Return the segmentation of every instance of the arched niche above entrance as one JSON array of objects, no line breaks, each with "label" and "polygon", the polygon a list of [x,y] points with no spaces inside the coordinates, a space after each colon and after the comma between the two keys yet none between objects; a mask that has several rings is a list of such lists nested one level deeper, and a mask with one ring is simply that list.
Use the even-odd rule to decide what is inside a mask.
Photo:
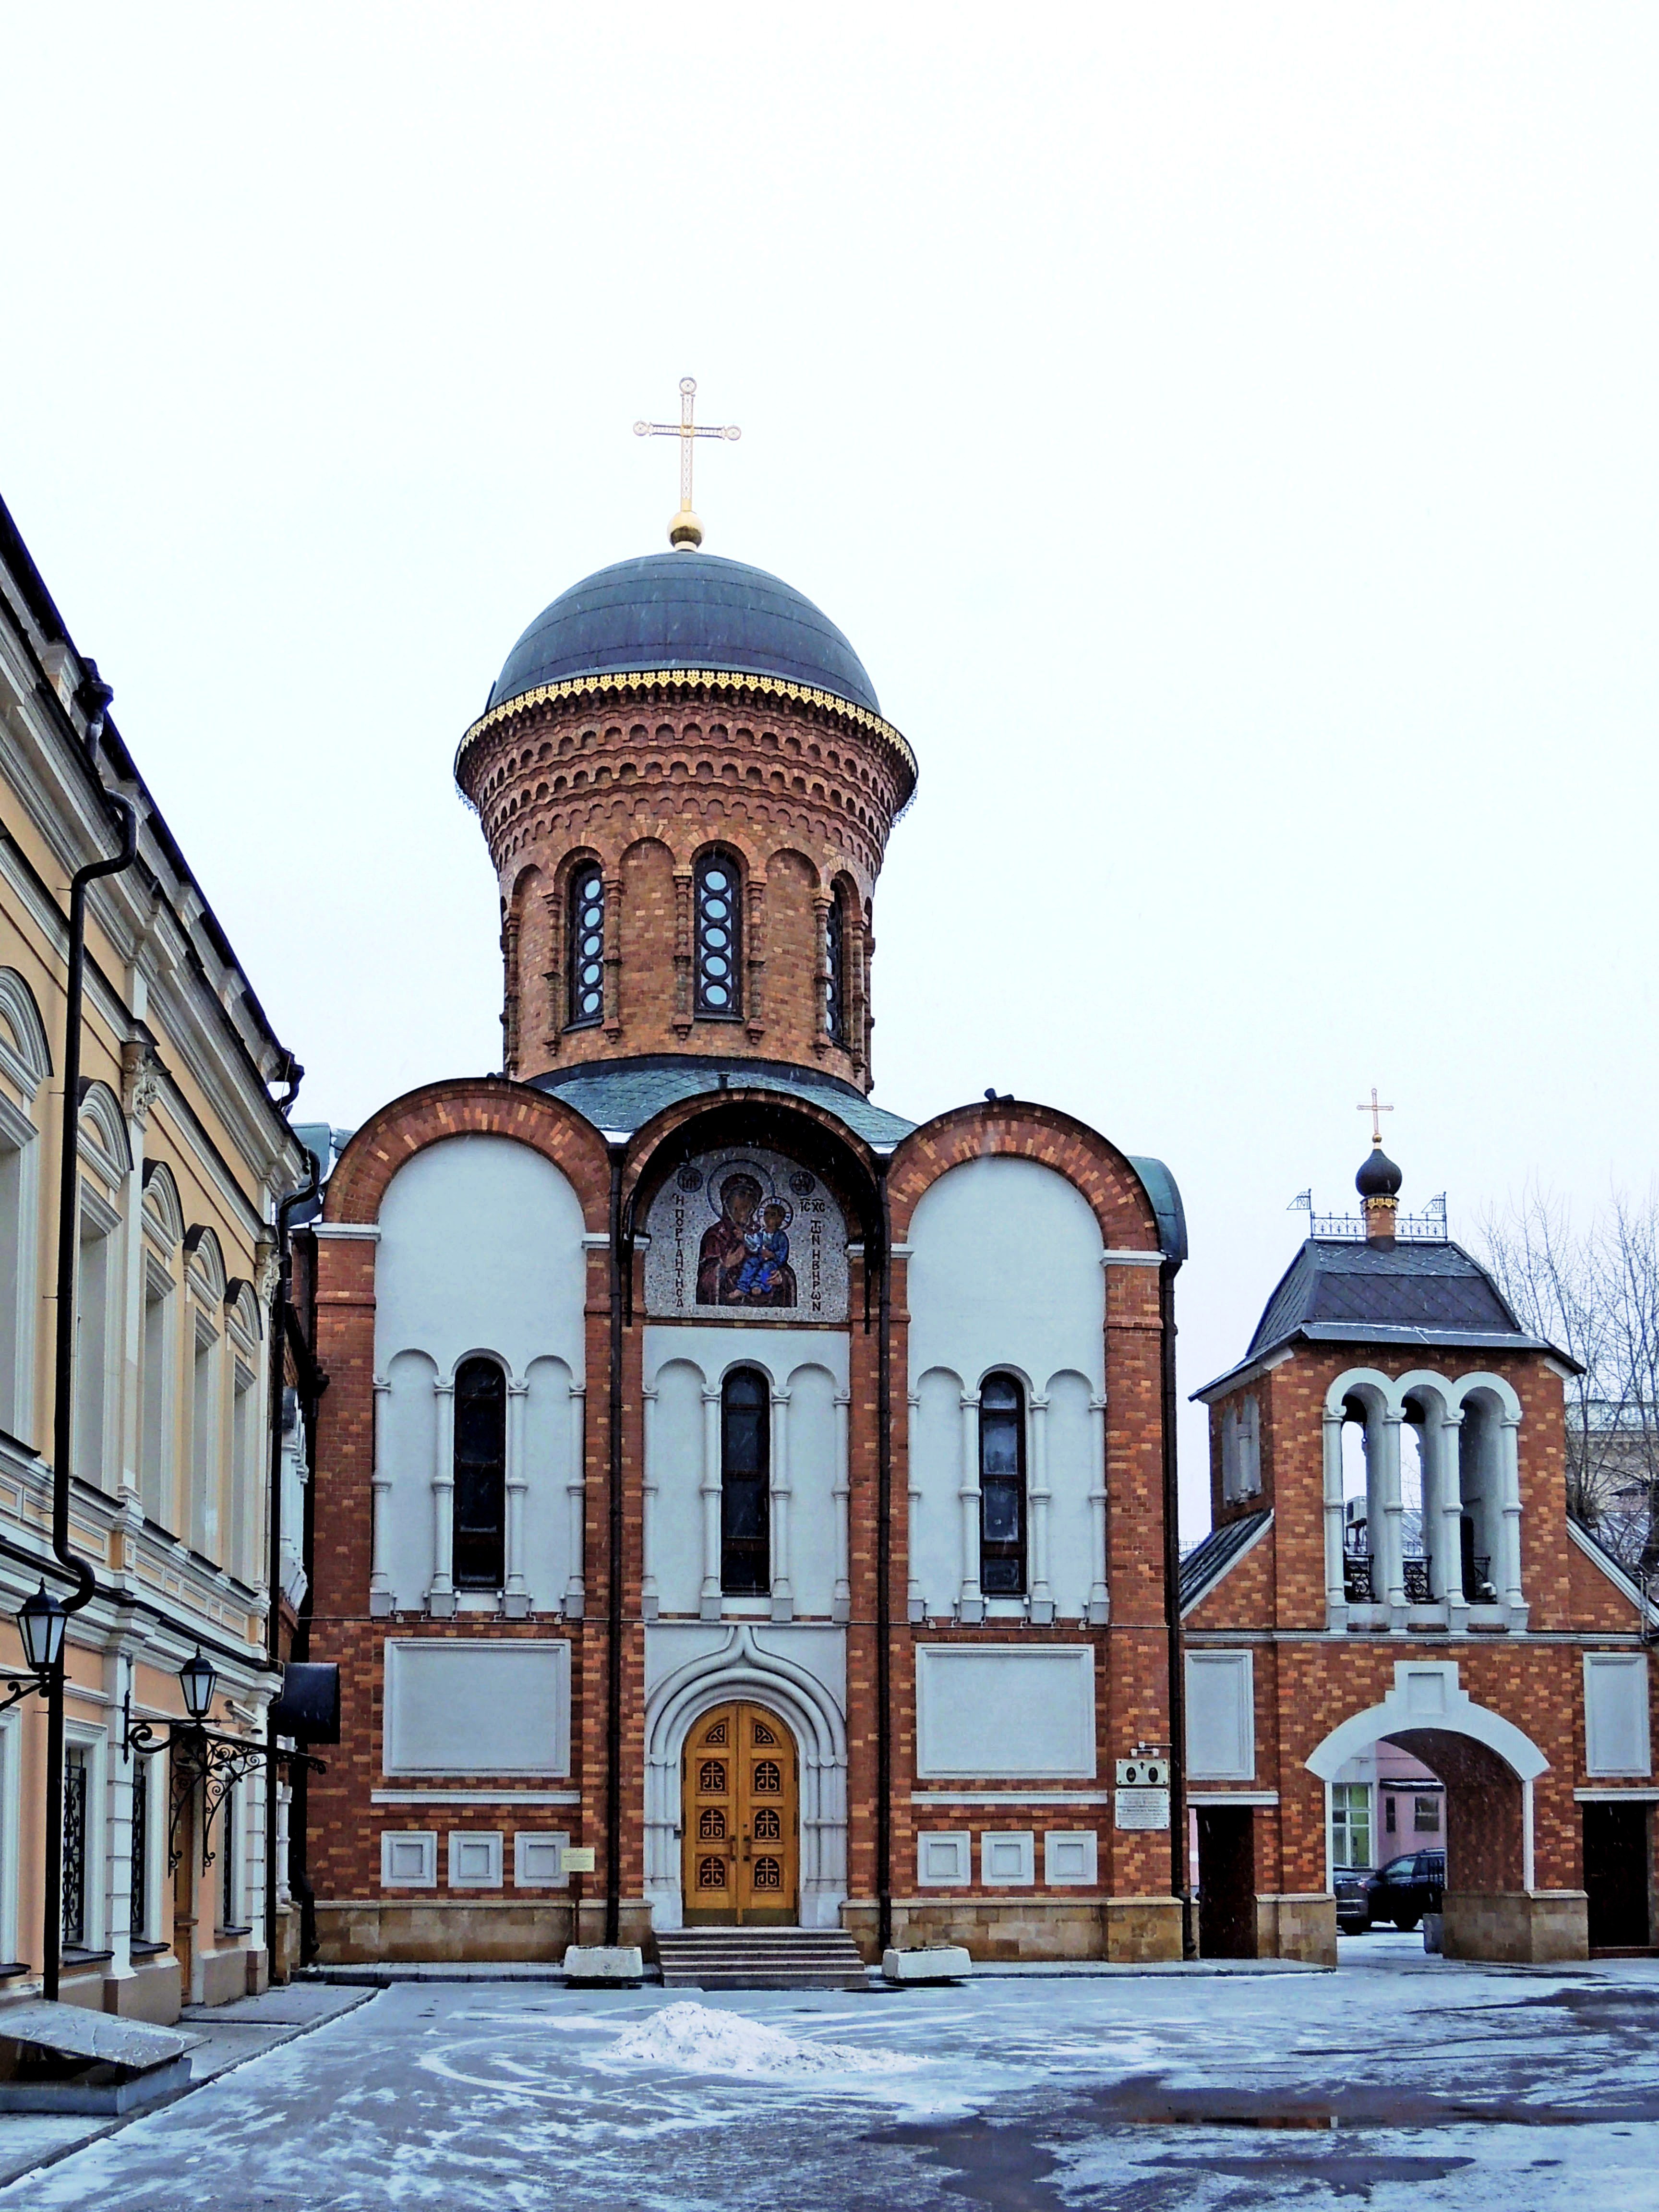
[{"label": "arched niche above entrance", "polygon": [[1468,1738],[1497,1755],[1521,1782],[1530,1783],[1550,1764],[1537,1746],[1520,1729],[1491,1709],[1477,1705],[1461,1686],[1455,1661],[1396,1662],[1395,1685],[1381,1703],[1350,1717],[1328,1733],[1307,1757],[1308,1770],[1324,1781],[1333,1781],[1342,1766],[1383,1737],[1411,1747],[1409,1739],[1416,1732],[1432,1731]]},{"label": "arched niche above entrance", "polygon": [[788,1321],[844,1322],[848,1314],[848,1230],[840,1206],[821,1176],[793,1159],[763,1147],[738,1145],[689,1158],[663,1182],[647,1215],[646,1305],[649,1316],[707,1319],[766,1316]]}]

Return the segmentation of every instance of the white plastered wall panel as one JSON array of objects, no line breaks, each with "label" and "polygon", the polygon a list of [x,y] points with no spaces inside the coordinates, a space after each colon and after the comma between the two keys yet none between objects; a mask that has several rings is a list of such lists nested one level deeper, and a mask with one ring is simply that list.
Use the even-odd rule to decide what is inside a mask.
[{"label": "white plastered wall panel", "polygon": [[468,1352],[488,1350],[501,1358],[515,1379],[524,1379],[532,1360],[545,1354],[562,1358],[577,1380],[584,1378],[585,1226],[575,1193],[562,1171],[540,1154],[509,1139],[464,1133],[421,1151],[392,1178],[381,1205],[376,1270],[377,1372],[398,1351],[417,1347],[429,1352],[446,1377]]},{"label": "white plastered wall panel", "polygon": [[917,1774],[921,1779],[1094,1778],[1097,1770],[1095,1652],[1083,1644],[1040,1645],[924,1644],[916,1650]]},{"label": "white plastered wall panel", "polygon": [[655,1371],[656,1399],[651,1419],[652,1478],[655,1486],[652,1501],[651,1557],[662,1613],[696,1615],[702,1576],[702,1472],[705,1415],[702,1370],[693,1361],[671,1358]]},{"label": "white plastered wall panel", "polygon": [[441,1638],[386,1641],[383,1765],[386,1774],[563,1777],[570,1766],[570,1644],[563,1640]]},{"label": "white plastered wall panel", "polygon": [[381,1372],[387,1388],[380,1395],[375,1451],[375,1474],[380,1486],[378,1510],[383,1516],[377,1547],[390,1585],[392,1610],[416,1610],[422,1606],[434,1572],[432,1491],[438,1423],[434,1387],[438,1369],[425,1352],[409,1350],[397,1353]]},{"label": "white plastered wall panel", "polygon": [[[473,1352],[487,1352],[501,1359],[511,1383],[523,1386],[537,1360],[559,1360],[576,1382],[584,1378],[585,1226],[574,1188],[553,1163],[523,1144],[494,1135],[465,1134],[441,1140],[415,1155],[392,1178],[380,1206],[375,1277],[375,1373],[389,1384],[399,1356],[418,1351],[432,1361],[431,1386],[447,1385],[460,1361]],[[410,1609],[423,1603],[434,1571],[434,1461],[440,1426],[435,1404],[423,1468],[415,1413],[398,1409],[395,1460],[378,1465],[388,1513],[385,1556],[399,1555],[393,1583],[398,1606]],[[525,1557],[553,1558],[568,1540],[568,1504],[562,1486],[538,1482],[526,1493],[522,1540]],[[531,1593],[538,1609],[555,1607],[563,1595],[563,1576]]]},{"label": "white plastered wall panel", "polygon": [[795,1613],[828,1617],[831,1610],[836,1555],[836,1480],[838,1450],[835,1378],[826,1368],[815,1363],[797,1367],[789,1375],[787,1431],[790,1489],[790,1565]]},{"label": "white plastered wall panel", "polygon": [[1188,1651],[1186,1659],[1188,1774],[1191,1780],[1251,1782],[1255,1772],[1253,1656],[1249,1649],[1237,1651]]},{"label": "white plastered wall panel", "polygon": [[921,1375],[911,1410],[909,1487],[912,1494],[909,1574],[925,1617],[949,1619],[961,1584],[960,1501],[963,1420],[961,1378],[949,1369],[934,1368]]},{"label": "white plastered wall panel", "polygon": [[523,1419],[523,1465],[526,1516],[525,1571],[531,1605],[534,1610],[553,1610],[566,1589],[572,1564],[568,1488],[575,1446],[570,1366],[560,1358],[538,1358],[529,1365]]},{"label": "white plastered wall panel", "polygon": [[990,1156],[951,1169],[924,1193],[912,1217],[907,1291],[912,1380],[938,1365],[964,1376],[971,1390],[992,1367],[1011,1367],[1035,1388],[1060,1370],[1076,1370],[1097,1393],[1103,1389],[1104,1275],[1100,1225],[1083,1194],[1057,1172],[1028,1159]]},{"label": "white plastered wall panel", "polygon": [[1050,1587],[1058,1617],[1080,1619],[1086,1615],[1094,1573],[1095,1525],[1090,1498],[1100,1471],[1091,1389],[1085,1375],[1064,1370],[1048,1382],[1047,1442],[1049,1531],[1047,1549]]},{"label": "white plastered wall panel", "polygon": [[1648,1662],[1645,1652],[1585,1653],[1583,1665],[1587,1771],[1590,1776],[1647,1778],[1651,1771]]}]

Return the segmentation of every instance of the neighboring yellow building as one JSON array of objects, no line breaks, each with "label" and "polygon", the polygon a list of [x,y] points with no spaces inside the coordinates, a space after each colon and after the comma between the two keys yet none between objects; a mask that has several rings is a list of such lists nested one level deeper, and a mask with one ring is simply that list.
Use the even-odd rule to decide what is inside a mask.
[{"label": "neighboring yellow building", "polygon": [[[15,1612],[41,1579],[61,1598],[71,1586],[50,1564],[55,1304],[70,877],[77,867],[119,850],[119,825],[101,793],[118,793],[138,813],[137,861],[89,887],[81,1088],[78,1275],[70,1546],[96,1570],[98,1593],[68,1624],[63,1997],[91,2007],[167,2021],[183,2002],[219,2002],[264,1985],[267,1956],[266,1778],[257,1765],[210,1807],[199,1784],[174,1796],[171,1757],[126,1753],[125,1713],[156,1723],[184,1714],[178,1671],[198,1644],[219,1672],[214,1728],[261,1741],[278,1673],[269,1660],[270,1316],[276,1201],[303,1178],[303,1157],[274,1096],[297,1083],[298,1066],[274,1035],[204,895],[112,725],[100,717],[96,672],[77,652],[4,506],[0,504],[0,1669],[24,1675]],[[41,1966],[46,1721],[43,1698],[30,1695],[0,1717],[0,1987],[14,1992],[38,1982]]]}]

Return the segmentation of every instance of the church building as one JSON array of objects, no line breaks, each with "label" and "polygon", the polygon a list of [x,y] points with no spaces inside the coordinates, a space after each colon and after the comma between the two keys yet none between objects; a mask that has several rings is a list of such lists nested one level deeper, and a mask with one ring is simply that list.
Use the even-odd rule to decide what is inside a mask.
[{"label": "church building", "polygon": [[309,1788],[306,1854],[324,1960],[556,1959],[574,1938],[666,1950],[687,1929],[812,1930],[871,1959],[888,1942],[964,1942],[978,1957],[1177,1959],[1183,1938],[1168,1785],[1172,1729],[1173,1290],[1185,1229],[1172,1176],[1057,1108],[988,1095],[916,1124],[871,1103],[876,888],[890,829],[916,793],[917,763],[846,636],[787,583],[702,550],[687,501],[669,552],[622,562],[565,590],[524,630],[454,762],[499,879],[505,979],[503,1073],[446,1079],[387,1103],[343,1144],[299,1260],[325,1390],[315,1431],[309,1656],[341,1668],[342,1743]]}]

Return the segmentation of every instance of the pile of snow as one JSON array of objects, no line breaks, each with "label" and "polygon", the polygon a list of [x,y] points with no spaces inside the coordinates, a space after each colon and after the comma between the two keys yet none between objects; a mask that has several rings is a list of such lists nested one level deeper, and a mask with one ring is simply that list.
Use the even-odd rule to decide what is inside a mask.
[{"label": "pile of snow", "polygon": [[838,2074],[911,2070],[922,2062],[891,2051],[799,2039],[737,2013],[715,2009],[691,2002],[676,2002],[623,2031],[610,2056],[627,2061],[695,2072],[783,2079]]}]

